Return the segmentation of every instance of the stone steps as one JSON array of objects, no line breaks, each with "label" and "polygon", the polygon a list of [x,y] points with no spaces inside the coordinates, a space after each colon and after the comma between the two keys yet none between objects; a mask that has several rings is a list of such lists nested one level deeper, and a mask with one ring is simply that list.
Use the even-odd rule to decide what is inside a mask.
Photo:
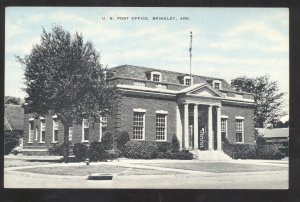
[{"label": "stone steps", "polygon": [[225,161],[232,160],[232,158],[231,158],[222,151],[214,150],[210,151],[192,150],[191,153],[193,153],[196,160],[211,161]]}]

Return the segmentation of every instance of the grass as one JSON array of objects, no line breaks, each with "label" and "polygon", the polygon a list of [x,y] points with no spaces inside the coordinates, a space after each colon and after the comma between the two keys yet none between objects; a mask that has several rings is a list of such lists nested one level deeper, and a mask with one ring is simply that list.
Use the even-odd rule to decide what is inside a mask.
[{"label": "grass", "polygon": [[56,162],[46,161],[35,161],[23,159],[4,159],[4,168],[14,167],[27,166],[44,165],[54,163]]},{"label": "grass", "polygon": [[41,174],[58,175],[82,176],[85,176],[90,174],[91,173],[105,173],[125,175],[165,175],[176,174],[180,174],[182,173],[174,172],[169,172],[150,169],[146,169],[130,168],[121,166],[111,165],[93,165],[85,166],[87,165],[77,166],[71,166],[71,165],[67,167],[43,167],[37,168],[19,169],[18,171],[24,172],[28,172]]},{"label": "grass", "polygon": [[286,170],[289,168],[275,166],[263,165],[243,164],[232,163],[222,162],[201,162],[197,163],[187,163],[183,164],[169,163],[146,164],[142,164],[144,165],[150,165],[159,167],[170,168],[189,170],[201,171],[205,172],[222,173],[243,172],[251,172],[272,171],[279,171]]}]

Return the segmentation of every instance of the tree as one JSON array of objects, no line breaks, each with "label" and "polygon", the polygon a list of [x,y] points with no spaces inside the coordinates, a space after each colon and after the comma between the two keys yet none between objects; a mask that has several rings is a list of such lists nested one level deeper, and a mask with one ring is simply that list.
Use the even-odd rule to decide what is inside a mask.
[{"label": "tree", "polygon": [[[100,55],[93,46],[91,42],[83,42],[83,37],[77,33],[72,37],[69,32],[58,26],[52,27],[52,32],[46,32],[44,28],[41,37],[41,42],[33,47],[31,53],[23,58],[17,57],[18,61],[25,66],[25,82],[26,88],[24,89],[28,96],[25,99],[26,113],[32,113],[39,116],[50,115],[57,115],[64,127],[64,143],[69,145],[68,138],[68,129],[74,123],[82,123],[82,119],[92,119],[97,123],[100,119],[100,115],[113,113],[113,107],[117,104],[119,96],[119,92],[115,84],[111,81],[112,73],[108,71],[107,67],[104,68],[100,63]],[[65,158],[69,155],[68,149],[66,149]]]},{"label": "tree", "polygon": [[256,127],[263,127],[264,122],[269,122],[273,124],[279,121],[282,116],[286,115],[286,112],[281,109],[284,105],[284,101],[283,97],[286,93],[279,92],[278,83],[275,81],[270,81],[270,77],[267,75],[254,78],[249,78],[245,76],[236,78],[231,80],[231,84],[237,91],[241,91],[255,94],[254,95],[254,99],[257,104],[254,111],[254,118]]},{"label": "tree", "polygon": [[21,98],[16,97],[12,96],[5,96],[5,99],[4,104],[7,104],[20,105],[22,104],[22,102]]}]

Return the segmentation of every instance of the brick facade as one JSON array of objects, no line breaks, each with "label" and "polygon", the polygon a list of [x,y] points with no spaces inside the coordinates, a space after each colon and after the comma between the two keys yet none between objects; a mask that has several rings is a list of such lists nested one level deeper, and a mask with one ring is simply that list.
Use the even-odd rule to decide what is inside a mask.
[{"label": "brick facade", "polygon": [[[149,80],[149,74],[153,69],[125,65],[111,69],[115,76],[114,82],[121,85],[122,98],[119,106],[115,107],[113,116],[107,116],[107,131],[116,134],[121,131],[127,131],[133,140],[133,133],[134,110],[143,110],[145,114],[145,141],[156,141],[156,118],[157,110],[167,114],[166,141],[170,143],[173,135],[177,135],[182,145],[186,145],[184,134],[186,132],[183,127],[184,123],[184,109],[183,105],[187,102],[191,102],[188,107],[188,122],[189,126],[194,124],[194,106],[197,106],[198,114],[198,131],[204,128],[207,132],[208,127],[211,127],[213,135],[213,149],[217,149],[217,133],[219,136],[217,109],[221,109],[220,115],[227,116],[227,134],[229,142],[236,143],[236,117],[243,118],[243,143],[254,143],[254,134],[253,111],[255,104],[253,99],[253,95],[241,92],[235,92],[225,80],[213,78],[204,77],[193,75],[193,80],[194,84],[187,86],[183,85],[181,81],[183,74],[167,71],[160,71],[162,77],[160,82]],[[34,149],[37,154],[46,154],[47,149],[53,145],[53,117],[46,117],[45,139],[45,143],[40,143],[40,119],[34,119],[34,129],[38,128],[38,137],[36,141],[36,133],[35,129],[32,143],[29,143],[29,119],[33,117],[29,114],[25,114],[24,119],[24,153],[29,155],[34,153]],[[100,124],[89,119],[89,141],[83,142],[86,144],[100,140]],[[82,124],[73,124],[72,144],[82,142],[83,138],[83,128]],[[64,126],[59,122],[58,127],[58,143],[63,143],[64,139]],[[222,89],[213,89],[211,85],[216,80],[221,83]],[[208,106],[212,106],[211,126],[209,124]],[[144,84],[136,87],[135,83]],[[182,126],[178,130],[178,122]]]}]

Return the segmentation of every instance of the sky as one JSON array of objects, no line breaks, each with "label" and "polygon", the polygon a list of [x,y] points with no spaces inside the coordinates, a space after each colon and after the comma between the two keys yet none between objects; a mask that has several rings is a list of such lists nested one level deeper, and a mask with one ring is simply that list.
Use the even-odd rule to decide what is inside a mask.
[{"label": "sky", "polygon": [[[53,26],[59,25],[72,34],[81,33],[85,41],[91,41],[101,54],[101,63],[106,66],[111,67],[125,64],[156,68],[185,73],[189,73],[189,59],[190,31],[193,31],[192,54],[192,74],[222,78],[230,83],[231,79],[241,76],[254,77],[269,74],[272,81],[277,81],[281,92],[286,92],[286,104],[285,109],[288,113],[289,77],[289,8],[133,8],[57,7],[6,7],[5,14],[5,95],[14,96],[23,98],[27,95],[22,91],[24,87],[24,68],[16,60],[16,56],[24,57],[29,54],[34,44],[39,44],[43,28],[50,33]],[[154,20],[153,17],[169,17],[173,20]],[[148,20],[141,19],[148,16]]]}]

